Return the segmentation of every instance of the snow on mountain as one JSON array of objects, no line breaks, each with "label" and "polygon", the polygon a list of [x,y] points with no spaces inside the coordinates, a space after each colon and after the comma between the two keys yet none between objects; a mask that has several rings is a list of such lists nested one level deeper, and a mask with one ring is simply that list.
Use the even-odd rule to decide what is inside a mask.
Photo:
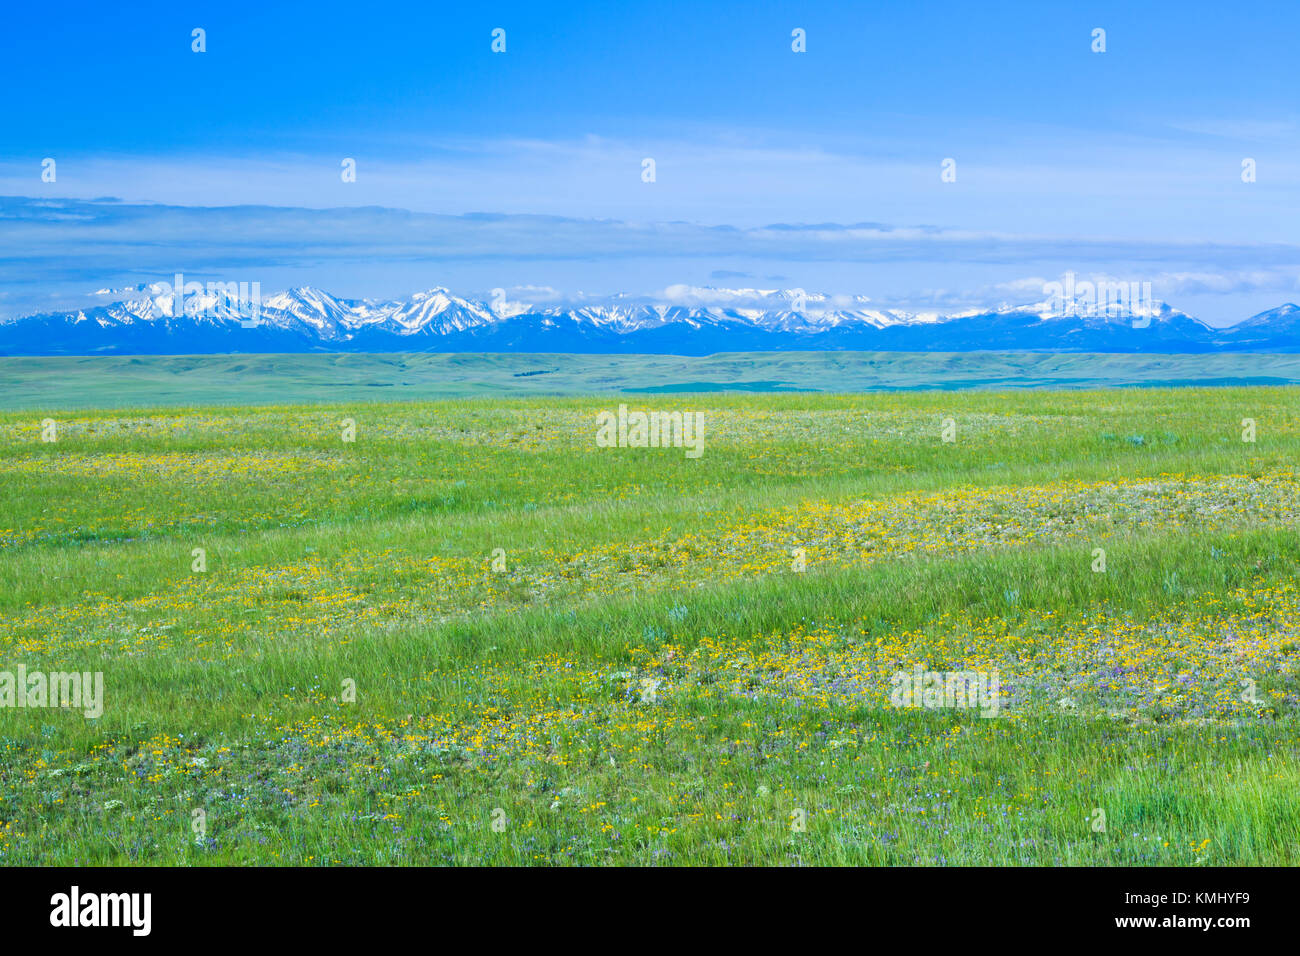
[{"label": "snow on mountain", "polygon": [[462,332],[498,321],[498,317],[489,306],[456,297],[442,287],[413,295],[407,302],[393,303],[391,310],[385,312],[377,324],[389,326],[407,333],[444,334],[454,332]]},{"label": "snow on mountain", "polygon": [[1253,317],[1229,329],[1215,329],[1164,303],[1138,299],[1118,312],[1095,309],[1086,302],[1058,300],[949,314],[878,309],[864,296],[836,296],[792,290],[671,288],[664,303],[617,295],[588,305],[535,307],[521,302],[467,300],[439,287],[390,301],[340,299],[317,288],[297,287],[262,298],[258,305],[205,291],[184,296],[180,315],[169,285],[130,288],[123,300],[80,311],[35,315],[0,323],[0,354],[156,354],[333,351],[522,351],[708,354],[721,351],[830,349],[935,351],[1026,350],[1127,352],[1300,351],[1300,309],[1290,304]]},{"label": "snow on mountain", "polygon": [[[351,307],[325,292],[310,288],[295,288],[271,296],[261,301],[259,320],[269,322],[278,320],[277,324],[289,324],[290,320],[295,320],[325,336],[335,336],[355,325],[355,312]],[[243,312],[251,317],[251,309],[245,308]]]},{"label": "snow on mountain", "polygon": [[1224,339],[1237,349],[1257,351],[1291,351],[1287,344],[1300,339],[1300,307],[1290,302],[1274,309],[1250,317],[1242,322],[1223,331]]}]

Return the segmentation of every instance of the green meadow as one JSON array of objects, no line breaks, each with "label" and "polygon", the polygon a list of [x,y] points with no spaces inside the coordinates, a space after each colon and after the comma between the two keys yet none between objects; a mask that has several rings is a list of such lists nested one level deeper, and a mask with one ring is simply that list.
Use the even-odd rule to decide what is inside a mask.
[{"label": "green meadow", "polygon": [[[1251,865],[1300,863],[1300,536],[1300,387],[912,391],[839,394],[782,391],[818,370],[753,367],[763,395],[660,387],[737,380],[680,366],[649,374],[639,358],[592,395],[511,394],[549,377],[516,375],[547,357],[512,358],[474,397],[433,397],[302,384],[328,372],[322,356],[286,360],[296,371],[278,393],[265,369],[242,404],[228,401],[222,359],[206,360],[191,405],[177,404],[176,358],[144,360],[144,384],[76,358],[55,382],[29,360],[4,360],[0,425],[0,862],[10,864],[203,865],[492,864]],[[701,413],[704,450],[597,446],[597,416],[623,402],[633,410]],[[102,675],[102,705],[22,697],[17,671]],[[899,692],[899,674],[980,674],[989,697]]]},{"label": "green meadow", "polygon": [[1072,354],[1017,352],[914,353],[908,352],[824,352],[729,353],[700,357],[660,355],[463,354],[439,353],[160,356],[0,357],[0,409],[96,408],[405,401],[482,397],[508,398],[616,394],[629,395],[799,392],[844,393],[926,390],[993,390],[1055,388],[1300,385],[1300,355],[1278,354]]}]

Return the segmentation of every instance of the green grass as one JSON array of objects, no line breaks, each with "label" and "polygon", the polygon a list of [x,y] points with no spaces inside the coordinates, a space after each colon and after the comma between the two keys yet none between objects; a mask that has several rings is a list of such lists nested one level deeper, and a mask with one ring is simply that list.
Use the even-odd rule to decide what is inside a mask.
[{"label": "green grass", "polygon": [[456,354],[437,353],[82,357],[0,357],[0,409],[101,408],[330,402],[383,402],[495,396],[506,397],[618,394],[826,392],[1051,388],[1300,385],[1300,355],[1152,355],[1035,353],[771,352],[688,357],[663,355]]},{"label": "green grass", "polygon": [[[67,399],[0,413],[0,669],[102,671],[105,711],[0,708],[0,860],[8,864],[651,863],[870,864],[1293,864],[1300,861],[1298,730],[1300,388],[1179,389],[831,395],[724,394],[281,404],[58,412]],[[706,450],[597,448],[595,414],[617,404],[704,412]],[[1000,674],[1000,713],[893,706],[890,677],[913,668]],[[58,442],[41,442],[43,418],[57,419]],[[356,420],[356,442],[340,440],[345,418]],[[1256,442],[1242,441],[1242,419],[1256,421]],[[785,381],[759,367],[754,381]]]}]

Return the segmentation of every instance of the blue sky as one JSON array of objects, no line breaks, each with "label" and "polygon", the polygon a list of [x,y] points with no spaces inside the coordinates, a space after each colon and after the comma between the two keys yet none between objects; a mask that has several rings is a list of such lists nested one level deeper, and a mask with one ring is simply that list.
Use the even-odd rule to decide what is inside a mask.
[{"label": "blue sky", "polygon": [[[0,197],[0,290],[0,315],[63,303],[84,291],[186,274],[323,286],[342,296],[386,296],[442,284],[469,295],[499,286],[558,296],[715,285],[788,286],[870,296],[884,306],[945,309],[1035,298],[1037,286],[1067,270],[1148,282],[1171,303],[1220,324],[1299,297],[1300,249],[1294,226],[1300,192],[1300,86],[1293,63],[1300,3],[796,3],[260,4],[219,3],[12,5],[0,45]],[[357,160],[357,182],[340,181],[342,158]],[[791,29],[806,30],[807,53],[791,52]],[[1257,182],[1241,182],[1242,159],[1256,160]],[[492,29],[506,30],[506,53],[491,52]],[[41,182],[43,158],[56,159],[57,181]],[[193,28],[206,30],[206,53],[191,52]],[[957,182],[941,182],[943,159],[956,160]],[[656,182],[641,181],[643,158],[656,160]],[[1096,27],[1106,30],[1106,53],[1091,51]]]}]

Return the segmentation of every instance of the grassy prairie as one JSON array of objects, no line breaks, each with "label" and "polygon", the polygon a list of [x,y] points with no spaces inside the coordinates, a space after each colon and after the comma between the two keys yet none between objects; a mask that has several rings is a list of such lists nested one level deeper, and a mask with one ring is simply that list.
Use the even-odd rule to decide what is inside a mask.
[{"label": "grassy prairie", "polygon": [[1011,352],[959,353],[856,352],[765,352],[691,357],[660,355],[460,354],[428,353],[170,356],[0,357],[0,410],[76,408],[122,409],[172,405],[236,405],[335,402],[366,403],[494,396],[501,398],[606,394],[777,393],[796,391],[834,393],[879,391],[1053,388],[1300,385],[1300,354],[1140,355]]},{"label": "grassy prairie", "polygon": [[[11,864],[495,864],[1300,864],[1300,589],[1299,387],[817,395],[645,394],[635,398],[490,398],[389,403],[273,404],[56,412],[54,400],[0,413],[0,670],[103,672],[103,716],[67,709],[0,707],[0,861]],[[702,411],[706,451],[596,447],[596,414],[621,400],[639,409]],[[916,669],[999,674],[996,717],[966,707],[896,707],[890,678]],[[41,441],[44,417],[57,419],[57,442]],[[342,441],[342,420],[356,420],[356,442]]]}]

